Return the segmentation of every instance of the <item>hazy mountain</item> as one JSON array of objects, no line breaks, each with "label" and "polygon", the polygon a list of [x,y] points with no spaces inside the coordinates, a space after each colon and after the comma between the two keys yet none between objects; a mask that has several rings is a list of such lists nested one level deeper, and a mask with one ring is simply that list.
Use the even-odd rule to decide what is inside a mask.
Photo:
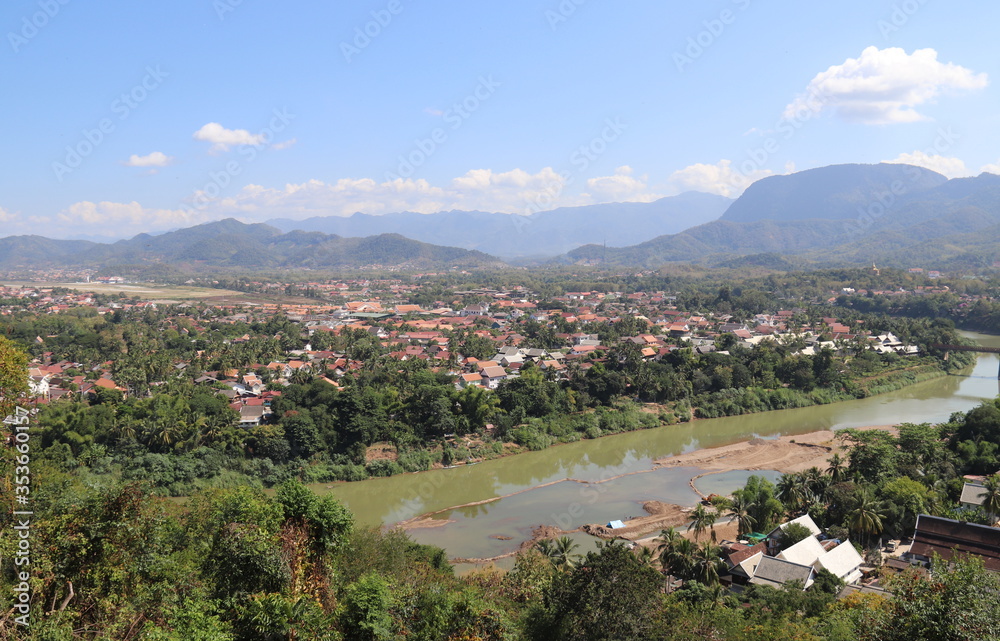
[{"label": "hazy mountain", "polygon": [[54,241],[36,236],[0,238],[0,268],[63,266],[91,266],[126,265],[141,266],[162,265],[185,271],[202,267],[256,269],[293,268],[345,268],[372,265],[395,266],[404,265],[416,267],[442,265],[481,266],[500,264],[500,260],[480,252],[451,247],[442,247],[408,239],[396,234],[386,234],[365,238],[347,238],[315,232],[294,232],[283,234],[279,229],[263,224],[244,224],[232,218],[154,236],[143,234],[111,244],[98,244],[82,241]]},{"label": "hazy mountain", "polygon": [[[653,266],[668,261],[692,261],[710,264],[732,264],[735,257],[759,254],[796,255],[813,263],[834,264],[869,262],[912,264],[915,260],[961,262],[962,244],[980,240],[979,233],[1000,224],[1000,176],[985,173],[977,177],[948,180],[934,172],[907,165],[883,164],[879,165],[843,165],[766,178],[754,183],[725,213],[721,219],[672,235],[665,235],[633,246],[613,249],[595,245],[581,247],[560,258],[558,262],[583,262]],[[974,242],[978,256],[969,259],[977,265],[988,258],[989,242]]]},{"label": "hazy mountain", "polygon": [[719,218],[732,201],[724,197],[697,192],[687,192],[648,203],[616,203],[562,208],[525,215],[516,215],[475,211],[451,211],[428,214],[405,212],[375,216],[358,213],[348,217],[335,216],[315,217],[304,220],[274,219],[267,223],[286,232],[294,230],[316,231],[348,237],[360,237],[383,233],[395,233],[424,242],[479,250],[494,255],[508,257],[553,256],[587,243],[619,246],[638,243],[659,235],[679,232],[690,227]]},{"label": "hazy mountain", "polygon": [[74,256],[94,245],[92,242],[80,240],[55,240],[35,235],[0,237],[0,266],[8,268],[30,268],[45,264],[57,264]]},{"label": "hazy mountain", "polygon": [[924,168],[908,165],[883,163],[875,165],[849,164],[823,167],[790,174],[766,177],[750,185],[741,197],[730,206],[722,217],[725,221],[744,222],[765,220],[794,221],[809,219],[838,220],[856,218],[859,214],[858,208],[866,209],[874,202],[894,203],[901,198],[909,198],[944,184],[948,180],[942,175]]}]

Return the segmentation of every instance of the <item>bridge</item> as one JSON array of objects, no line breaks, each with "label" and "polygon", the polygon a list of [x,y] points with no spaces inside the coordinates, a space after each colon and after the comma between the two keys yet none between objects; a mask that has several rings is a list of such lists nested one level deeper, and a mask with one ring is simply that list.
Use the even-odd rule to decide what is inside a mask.
[{"label": "bridge", "polygon": [[[947,353],[951,351],[960,351],[986,353],[1000,354],[1000,348],[996,347],[973,346],[963,345],[937,344],[929,346],[933,349],[938,349],[946,352],[945,357],[947,361]],[[998,370],[998,380],[1000,380],[1000,370]]]}]

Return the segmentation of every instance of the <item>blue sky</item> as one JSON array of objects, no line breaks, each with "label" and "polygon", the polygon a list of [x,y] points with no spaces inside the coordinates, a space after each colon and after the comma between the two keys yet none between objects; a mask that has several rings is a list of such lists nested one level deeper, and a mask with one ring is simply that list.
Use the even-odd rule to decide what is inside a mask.
[{"label": "blue sky", "polygon": [[502,3],[436,3],[399,0],[340,2],[221,0],[86,3],[79,0],[11,0],[0,7],[0,79],[6,136],[0,160],[0,236],[33,233],[52,237],[95,236],[128,237],[232,216],[247,221],[327,215],[468,209],[525,213],[557,206],[658,198],[692,189],[734,196],[763,176],[846,162],[909,161],[955,177],[1000,170],[1000,132],[996,83],[1000,63],[995,36],[1000,4],[921,0],[767,3],[760,0],[658,1],[512,0]]}]

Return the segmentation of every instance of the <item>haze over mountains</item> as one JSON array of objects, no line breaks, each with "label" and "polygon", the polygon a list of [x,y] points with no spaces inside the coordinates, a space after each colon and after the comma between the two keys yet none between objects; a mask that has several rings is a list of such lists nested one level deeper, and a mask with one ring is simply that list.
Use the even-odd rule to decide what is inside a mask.
[{"label": "haze over mountains", "polygon": [[358,213],[348,217],[335,216],[317,217],[301,220],[273,219],[266,223],[284,231],[301,230],[322,232],[346,237],[365,236],[382,233],[396,233],[422,242],[473,249],[505,258],[548,257],[562,254],[587,243],[597,243],[618,246],[637,244],[659,235],[677,233],[694,226],[718,219],[733,202],[730,198],[698,192],[687,192],[648,203],[614,203],[562,208],[525,215],[516,215],[475,211],[452,211],[429,214],[406,212],[375,216]]},{"label": "haze over mountains", "polygon": [[267,224],[246,224],[228,219],[154,236],[146,234],[113,243],[21,236],[0,239],[0,268],[143,266],[162,265],[190,271],[205,268],[254,270],[297,268],[330,269],[372,265],[422,267],[433,266],[489,267],[502,264],[498,256],[528,264],[601,264],[655,267],[667,262],[680,261],[735,267],[757,265],[775,268],[872,263],[945,269],[991,267],[1000,260],[1000,176],[986,173],[974,178],[948,179],[934,171],[903,164],[847,165],[825,167],[758,180],[736,201],[694,191],[648,203],[619,203],[560,209],[525,216],[480,212],[403,213],[380,216],[320,217],[302,221],[274,220]]}]

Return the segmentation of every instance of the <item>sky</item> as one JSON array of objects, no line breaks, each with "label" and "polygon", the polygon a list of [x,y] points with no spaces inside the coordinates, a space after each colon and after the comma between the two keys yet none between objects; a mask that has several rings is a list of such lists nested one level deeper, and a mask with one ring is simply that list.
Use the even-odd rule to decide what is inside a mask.
[{"label": "sky", "polygon": [[0,6],[0,109],[6,129],[0,154],[0,236],[34,234],[57,238],[121,238],[232,217],[251,223],[281,218],[461,209],[526,214],[557,207],[656,199],[694,189],[734,197],[762,177],[840,163],[910,162],[956,177],[1000,172],[1000,57],[995,33],[1000,3],[932,0],[845,0],[835,3],[706,0],[695,2],[576,0],[508,0],[501,3],[394,0],[319,1],[207,0],[137,1],[9,0]]}]

